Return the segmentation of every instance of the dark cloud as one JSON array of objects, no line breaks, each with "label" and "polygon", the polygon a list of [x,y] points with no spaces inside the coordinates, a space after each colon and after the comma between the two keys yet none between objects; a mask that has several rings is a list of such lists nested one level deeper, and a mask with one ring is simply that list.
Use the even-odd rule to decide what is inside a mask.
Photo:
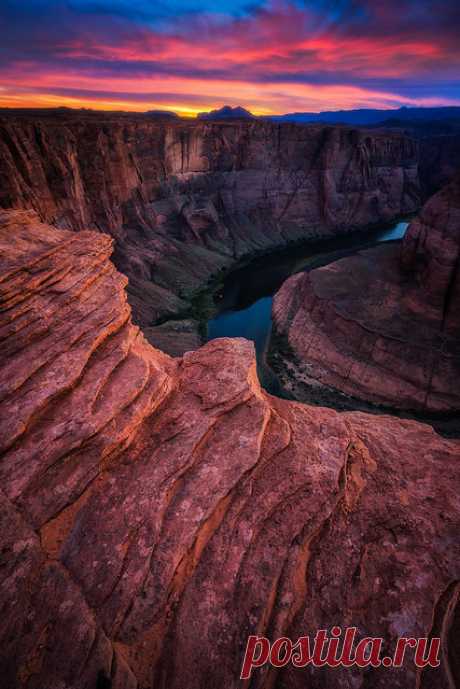
[{"label": "dark cloud", "polygon": [[[46,94],[78,99],[119,99],[137,102],[179,100],[190,104],[201,103],[199,93],[218,100],[231,83],[240,84],[241,101],[250,102],[251,98],[268,107],[282,107],[276,99],[282,96],[288,108],[289,99],[308,106],[308,86],[341,87],[343,93],[355,89],[357,98],[376,98],[386,102],[408,99],[423,102],[434,98],[447,100],[460,99],[460,2],[451,0],[296,0],[223,0],[218,4],[213,0],[141,0],[135,3],[129,0],[26,0],[22,2],[3,0],[0,6],[0,23],[4,28],[0,50],[0,85],[7,92]],[[337,87],[329,97],[341,99]],[[330,107],[344,104],[331,102]]]}]

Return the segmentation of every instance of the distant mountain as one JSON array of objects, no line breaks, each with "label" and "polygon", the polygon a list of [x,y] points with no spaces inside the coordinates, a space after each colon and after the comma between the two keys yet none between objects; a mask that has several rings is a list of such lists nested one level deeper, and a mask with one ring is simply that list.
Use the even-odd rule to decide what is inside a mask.
[{"label": "distant mountain", "polygon": [[240,106],[233,107],[229,106],[223,106],[222,108],[208,112],[198,113],[198,119],[211,120],[241,119],[254,119],[255,117],[251,112]]},{"label": "distant mountain", "polygon": [[165,110],[151,110],[146,112],[146,115],[156,118],[176,119],[180,119],[178,115],[174,112]]},{"label": "distant mountain", "polygon": [[363,109],[332,111],[326,111],[317,113],[309,112],[288,113],[283,115],[269,116],[265,118],[276,122],[317,123],[363,125],[373,125],[386,122],[391,119],[403,123],[407,122],[444,120],[460,118],[460,107],[450,106],[448,107],[426,107],[411,108],[405,107],[389,110]]},{"label": "distant mountain", "polygon": [[[315,123],[340,124],[359,126],[371,126],[390,123],[393,127],[397,124],[402,127],[407,123],[415,124],[419,123],[454,120],[460,120],[460,107],[450,106],[448,107],[404,107],[397,109],[362,109],[315,112],[300,112],[269,116],[264,116],[258,119],[265,119],[275,122]],[[240,106],[235,107],[225,106],[222,108],[198,114],[198,119],[205,120],[251,119],[257,119],[251,112]]]}]

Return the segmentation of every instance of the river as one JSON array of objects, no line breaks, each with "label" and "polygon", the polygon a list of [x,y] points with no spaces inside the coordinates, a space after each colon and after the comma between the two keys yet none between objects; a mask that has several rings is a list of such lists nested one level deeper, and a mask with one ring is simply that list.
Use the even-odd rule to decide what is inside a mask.
[{"label": "river", "polygon": [[386,228],[298,246],[255,259],[246,266],[231,272],[224,281],[222,289],[218,291],[214,298],[219,310],[218,314],[208,321],[208,340],[223,337],[242,337],[254,341],[259,367],[262,367],[262,360],[271,328],[271,312],[273,296],[288,277],[298,272],[318,267],[360,250],[383,242],[400,240],[403,236],[409,223],[401,221],[390,225]]}]

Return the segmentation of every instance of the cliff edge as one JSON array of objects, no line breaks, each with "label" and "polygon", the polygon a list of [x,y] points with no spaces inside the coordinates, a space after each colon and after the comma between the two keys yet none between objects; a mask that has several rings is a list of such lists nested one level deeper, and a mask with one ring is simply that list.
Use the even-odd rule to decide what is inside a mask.
[{"label": "cliff edge", "polygon": [[[419,209],[418,143],[401,133],[359,130],[345,127],[281,125],[255,120],[228,122],[166,122],[140,116],[124,116],[107,113],[69,113],[0,116],[0,208],[34,209],[43,221],[70,230],[94,229],[110,234],[115,240],[114,262],[129,279],[128,294],[135,321],[143,327],[158,325],[161,321],[189,311],[193,294],[242,258],[298,241],[339,234],[389,221]],[[164,342],[164,333],[148,330],[152,342]]]},{"label": "cliff edge", "polygon": [[338,392],[350,397],[390,408],[432,413],[456,413],[460,411],[460,390],[457,383],[460,373],[460,180],[458,177],[427,202],[416,219],[412,221],[402,242],[370,249],[306,273],[295,275],[286,281],[276,296],[273,305],[274,324],[280,340],[273,345],[287,381],[297,381],[299,398],[317,393]]},{"label": "cliff edge", "polygon": [[[1,340],[0,509],[0,655],[2,679],[10,689],[154,689],[236,688],[248,634],[297,637],[337,624],[358,626],[361,635],[381,636],[391,649],[398,636],[441,636],[443,645],[442,666],[435,671],[418,669],[410,662],[390,671],[392,689],[443,689],[460,680],[455,645],[458,639],[459,541],[458,442],[443,440],[428,425],[356,413],[344,414],[269,397],[258,385],[253,347],[246,340],[217,340],[174,361],[149,345],[131,319],[124,291],[126,280],[110,263],[111,238],[91,232],[72,233],[45,225],[31,211],[0,212],[0,336]],[[250,687],[267,687],[331,689],[368,686],[369,673],[365,670],[264,668],[255,673]],[[388,669],[372,670],[372,688],[388,687]]]}]

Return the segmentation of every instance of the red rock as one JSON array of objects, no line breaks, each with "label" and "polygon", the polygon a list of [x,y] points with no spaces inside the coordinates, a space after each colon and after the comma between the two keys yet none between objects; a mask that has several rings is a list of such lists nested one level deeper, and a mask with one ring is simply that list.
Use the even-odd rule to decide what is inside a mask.
[{"label": "red rock", "polygon": [[[420,201],[417,167],[418,147],[413,140],[399,133],[358,130],[339,127],[280,125],[260,120],[231,122],[163,122],[137,115],[63,113],[37,116],[1,115],[0,120],[0,207],[35,209],[43,220],[71,230],[96,229],[110,233],[116,240],[114,257],[117,267],[129,277],[128,291],[136,322],[144,327],[188,309],[191,296],[211,278],[243,256],[283,246],[292,241],[340,233],[386,221],[417,209]],[[164,330],[158,334],[150,329],[148,335],[152,342],[164,344]]]},{"label": "red rock", "polygon": [[285,365],[294,367],[288,379],[304,382],[306,389],[333,390],[370,402],[395,408],[428,412],[451,412],[460,410],[460,390],[457,383],[460,375],[460,279],[458,269],[460,262],[460,184],[458,178],[427,202],[417,219],[410,224],[401,247],[396,244],[373,248],[307,273],[295,275],[284,284],[274,300],[273,313],[277,332],[287,340],[291,352],[285,355]]},{"label": "red rock", "polygon": [[[410,661],[398,670],[373,670],[372,688],[399,688],[444,689],[460,678],[454,653],[458,628],[454,611],[460,578],[458,469],[460,442],[443,440],[428,425],[356,413],[345,414],[277,399],[263,393],[257,379],[253,346],[245,340],[216,340],[176,361],[151,347],[132,323],[124,292],[126,281],[108,261],[112,242],[107,236],[84,231],[74,234],[41,224],[31,212],[0,213],[1,434],[0,551],[0,661],[3,683],[10,689],[84,689],[110,685],[114,689],[191,689],[236,688],[248,634],[298,637],[335,624],[359,626],[361,634],[383,636],[392,649],[398,635],[442,635],[444,647],[442,666],[435,674],[416,672]],[[252,687],[327,689],[366,685],[369,672],[339,669],[307,671],[267,668],[255,672]]]},{"label": "red rock", "polygon": [[409,227],[404,239],[401,252],[402,269],[414,275],[422,293],[426,304],[441,323],[443,332],[451,333],[455,338],[460,332],[460,177],[458,175],[451,183],[433,197],[424,207],[419,216]]}]

